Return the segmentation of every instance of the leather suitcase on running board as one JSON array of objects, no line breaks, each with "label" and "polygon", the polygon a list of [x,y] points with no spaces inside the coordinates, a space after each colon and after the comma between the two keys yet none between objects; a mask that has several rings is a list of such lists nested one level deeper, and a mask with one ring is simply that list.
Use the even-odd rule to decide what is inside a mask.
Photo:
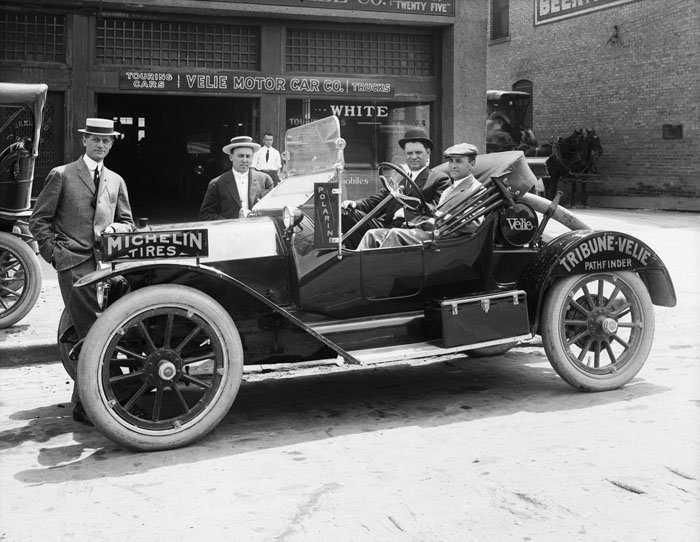
[{"label": "leather suitcase on running board", "polygon": [[494,294],[436,301],[433,305],[425,309],[425,331],[428,339],[442,339],[444,348],[475,344],[505,338],[526,335],[530,332],[525,291],[520,290]]}]

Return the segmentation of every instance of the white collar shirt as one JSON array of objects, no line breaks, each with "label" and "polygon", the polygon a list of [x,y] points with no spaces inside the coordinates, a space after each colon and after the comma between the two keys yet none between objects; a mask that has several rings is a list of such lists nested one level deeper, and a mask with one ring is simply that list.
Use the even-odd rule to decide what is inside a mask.
[{"label": "white collar shirt", "polygon": [[96,162],[86,155],[83,155],[83,160],[86,165],[91,173],[92,174],[94,175],[95,168],[99,168],[100,172],[102,172],[104,166],[103,162]]},{"label": "white collar shirt", "polygon": [[249,178],[249,170],[245,173],[241,173],[232,168],[232,170],[241,202],[241,209],[247,213],[249,210],[249,198],[248,194]]},{"label": "white collar shirt", "polygon": [[254,154],[251,166],[252,167],[259,171],[278,171],[282,168],[281,155],[275,148],[263,146]]},{"label": "white collar shirt", "polygon": [[[404,164],[403,167],[404,170],[411,180],[415,180],[422,172],[428,166],[423,166],[420,170],[416,171],[411,171],[407,164]],[[395,213],[393,218],[396,219],[405,218],[405,212],[403,207],[400,207]]]}]

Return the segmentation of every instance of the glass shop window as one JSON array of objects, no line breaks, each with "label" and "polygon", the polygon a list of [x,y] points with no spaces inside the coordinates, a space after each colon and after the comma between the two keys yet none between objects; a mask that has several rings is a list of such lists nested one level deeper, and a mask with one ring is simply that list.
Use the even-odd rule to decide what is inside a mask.
[{"label": "glass shop window", "polygon": [[379,188],[379,181],[376,175],[376,167],[380,162],[387,161],[399,164],[404,163],[404,154],[398,143],[408,127],[415,126],[422,127],[430,137],[430,103],[418,103],[369,101],[317,100],[305,99],[288,99],[286,106],[287,116],[286,125],[287,129],[298,126],[333,115],[338,117],[341,127],[341,136],[346,140],[347,144],[344,154],[345,162],[345,175],[348,192],[347,197],[358,198],[375,193]]}]

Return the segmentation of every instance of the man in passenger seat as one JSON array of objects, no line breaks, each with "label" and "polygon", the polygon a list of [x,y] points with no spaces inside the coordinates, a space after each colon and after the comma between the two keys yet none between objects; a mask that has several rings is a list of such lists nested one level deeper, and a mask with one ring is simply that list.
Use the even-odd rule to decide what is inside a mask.
[{"label": "man in passenger seat", "polygon": [[[452,180],[450,185],[441,193],[435,215],[442,216],[450,213],[482,186],[474,177],[472,173],[478,151],[477,147],[468,143],[461,143],[446,149],[443,153],[448,162],[449,175]],[[433,238],[434,217],[421,216],[407,223],[410,228],[374,228],[367,231],[358,245],[358,249],[379,248],[420,244],[425,241]],[[478,224],[468,223],[461,227],[457,233],[469,233],[474,231]]]},{"label": "man in passenger seat", "polygon": [[[397,142],[404,152],[406,163],[404,167],[406,172],[421,190],[426,201],[429,205],[436,206],[444,190],[450,185],[449,177],[441,171],[434,171],[429,168],[431,150],[433,149],[433,143],[422,128],[412,127],[406,130],[403,138]],[[383,201],[389,193],[385,188],[377,193],[361,200],[347,200],[342,202],[343,211],[343,232],[347,231]],[[367,223],[366,228],[397,227],[404,226],[406,222],[416,217],[417,213],[403,207],[396,201],[390,201],[381,212]],[[355,246],[363,235],[361,230],[352,235],[348,242],[348,246]],[[405,195],[416,197],[417,195],[411,185],[407,185]]]}]

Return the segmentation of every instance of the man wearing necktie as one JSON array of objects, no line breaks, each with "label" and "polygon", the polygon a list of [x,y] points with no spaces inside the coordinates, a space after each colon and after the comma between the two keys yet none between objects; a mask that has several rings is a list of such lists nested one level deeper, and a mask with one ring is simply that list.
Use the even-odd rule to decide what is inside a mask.
[{"label": "man wearing necktie", "polygon": [[[478,150],[475,146],[467,143],[460,143],[445,150],[444,155],[448,162],[448,169],[451,180],[449,186],[441,193],[435,213],[436,216],[443,216],[455,209],[482,186],[472,174],[474,167]],[[424,241],[432,239],[432,231],[434,223],[434,217],[415,217],[409,224],[410,228],[378,228],[368,230],[359,243],[358,249],[379,248],[419,244]],[[462,226],[456,234],[473,232],[478,224],[469,223]]]},{"label": "man wearing necktie", "polygon": [[[433,143],[422,128],[412,127],[406,130],[403,138],[397,142],[404,152],[406,162],[403,168],[421,190],[426,201],[429,205],[434,206],[438,203],[440,196],[450,183],[449,177],[440,171],[433,171],[429,169],[430,158],[433,147]],[[417,216],[416,212],[403,208],[400,203],[392,199],[384,208],[381,214],[369,220],[364,230],[356,232],[347,243],[349,247],[355,246],[367,229],[372,228],[383,228],[400,227]],[[384,188],[377,193],[361,200],[347,200],[342,202],[342,206],[345,210],[343,217],[343,231],[347,231],[356,223],[385,199],[389,192]],[[406,196],[417,196],[412,186],[407,183],[405,192]]]},{"label": "man wearing necktie", "polygon": [[254,154],[251,167],[258,171],[268,174],[273,181],[275,187],[280,181],[280,173],[282,166],[282,160],[279,151],[272,147],[274,139],[272,133],[266,132],[263,137],[263,147]]},{"label": "man wearing necktie", "polygon": [[[115,138],[120,133],[115,131],[113,119],[87,118],[85,128],[80,129],[85,154],[72,163],[56,167],[50,171],[35,205],[29,221],[29,228],[38,243],[41,256],[56,269],[59,286],[64,303],[79,338],[84,338],[92,325],[99,310],[95,287],[73,288],[73,284],[81,277],[97,269],[99,260],[99,246],[102,233],[127,232],[135,229],[125,181],[122,177],[104,165],[104,160],[112,148]],[[73,400],[76,404],[73,414],[75,421],[88,422],[74,387]]]},{"label": "man wearing necktie", "polygon": [[209,182],[204,198],[200,207],[199,216],[201,220],[216,220],[230,218],[244,218],[250,215],[252,208],[273,186],[273,180],[266,174],[250,168],[253,156],[261,147],[248,136],[238,136],[231,139],[229,144],[223,147],[222,151],[228,155],[233,167]]}]

